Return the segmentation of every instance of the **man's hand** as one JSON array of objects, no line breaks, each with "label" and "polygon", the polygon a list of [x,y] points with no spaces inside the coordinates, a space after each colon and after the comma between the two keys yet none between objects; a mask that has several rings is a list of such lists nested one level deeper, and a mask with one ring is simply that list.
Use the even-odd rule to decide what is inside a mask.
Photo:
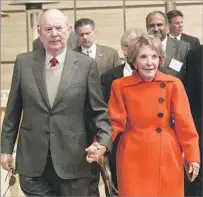
[{"label": "man's hand", "polygon": [[1,153],[1,164],[4,169],[9,171],[11,168],[14,169],[13,162],[13,158],[11,154],[9,154]]},{"label": "man's hand", "polygon": [[86,149],[84,150],[87,151],[87,155],[86,160],[90,163],[95,162],[93,161],[97,161],[98,162],[102,157],[105,153],[107,150],[107,148],[105,146],[101,145],[97,142],[95,142]]},{"label": "man's hand", "polygon": [[200,164],[196,162],[193,162],[189,163],[189,169],[188,173],[192,175],[191,176],[190,181],[193,182],[198,175],[199,173]]}]

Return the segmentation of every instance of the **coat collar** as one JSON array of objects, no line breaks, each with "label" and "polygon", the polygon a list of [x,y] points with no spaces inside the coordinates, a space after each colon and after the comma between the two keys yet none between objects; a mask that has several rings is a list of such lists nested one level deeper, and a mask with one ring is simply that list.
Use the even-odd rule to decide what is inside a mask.
[{"label": "coat collar", "polygon": [[[139,72],[134,71],[132,76],[126,77],[123,78],[123,79],[125,82],[126,86],[131,85],[135,85],[143,83],[148,83],[146,82],[142,79],[138,73]],[[158,70],[156,74],[155,79],[151,82],[170,82],[174,81],[174,77],[163,73]]]}]

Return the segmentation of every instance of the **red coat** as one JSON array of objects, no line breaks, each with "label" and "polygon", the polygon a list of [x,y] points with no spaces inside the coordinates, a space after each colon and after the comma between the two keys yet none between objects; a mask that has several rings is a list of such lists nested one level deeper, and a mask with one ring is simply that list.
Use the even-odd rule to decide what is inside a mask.
[{"label": "red coat", "polygon": [[[169,75],[164,74],[158,71],[154,82],[145,82],[140,78],[139,74],[135,73],[131,76],[115,80],[112,86],[111,95],[109,103],[109,113],[113,128],[113,141],[119,133],[123,132],[118,146],[117,159],[117,167],[118,187],[120,196],[171,196],[184,196],[184,172],[182,158],[182,151],[184,152],[186,161],[190,162],[194,161],[199,162],[200,158],[198,143],[198,135],[195,128],[192,117],[187,97],[183,86],[180,80]],[[175,130],[170,126],[172,110],[174,115],[175,125]]]}]

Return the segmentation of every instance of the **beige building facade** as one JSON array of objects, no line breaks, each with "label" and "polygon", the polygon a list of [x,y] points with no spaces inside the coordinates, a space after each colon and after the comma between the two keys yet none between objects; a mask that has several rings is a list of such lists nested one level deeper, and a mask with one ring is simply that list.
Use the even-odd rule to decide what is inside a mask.
[{"label": "beige building facade", "polygon": [[[165,4],[164,0],[153,0],[151,1],[143,0],[92,0],[88,1],[84,0],[69,0],[65,1],[58,1],[58,3],[52,4],[45,4],[41,7],[44,9],[51,8],[58,8],[64,11],[68,16],[71,24],[74,24],[74,21],[82,17],[89,17],[95,21],[97,30],[97,41],[98,43],[116,48],[121,56],[122,56],[120,48],[120,39],[125,29],[134,28],[140,28],[145,30],[145,18],[148,13],[155,10],[165,11]],[[1,0],[1,9],[10,16],[1,18],[1,85],[2,89],[9,89],[11,76],[16,55],[27,51],[26,19],[25,5],[10,5],[11,0]],[[197,37],[203,42],[203,0],[195,1],[197,0],[190,0],[186,1],[182,0],[176,0],[176,9],[181,10],[184,14],[184,32]]]}]

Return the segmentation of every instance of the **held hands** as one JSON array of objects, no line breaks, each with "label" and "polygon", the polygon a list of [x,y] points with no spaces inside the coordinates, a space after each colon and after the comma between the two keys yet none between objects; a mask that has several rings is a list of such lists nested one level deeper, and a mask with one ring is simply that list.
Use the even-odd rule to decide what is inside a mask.
[{"label": "held hands", "polygon": [[90,163],[94,162],[95,161],[97,162],[102,159],[102,157],[105,153],[107,150],[107,148],[105,146],[101,145],[97,142],[95,142],[87,148],[85,150],[87,153],[86,160]]},{"label": "held hands", "polygon": [[193,182],[198,175],[199,173],[200,164],[196,162],[191,162],[190,164],[189,162],[189,167],[188,172],[190,176],[190,181]]},{"label": "held hands", "polygon": [[11,154],[9,154],[1,153],[1,164],[4,169],[8,171],[11,169],[14,169],[13,162],[13,158]]}]

